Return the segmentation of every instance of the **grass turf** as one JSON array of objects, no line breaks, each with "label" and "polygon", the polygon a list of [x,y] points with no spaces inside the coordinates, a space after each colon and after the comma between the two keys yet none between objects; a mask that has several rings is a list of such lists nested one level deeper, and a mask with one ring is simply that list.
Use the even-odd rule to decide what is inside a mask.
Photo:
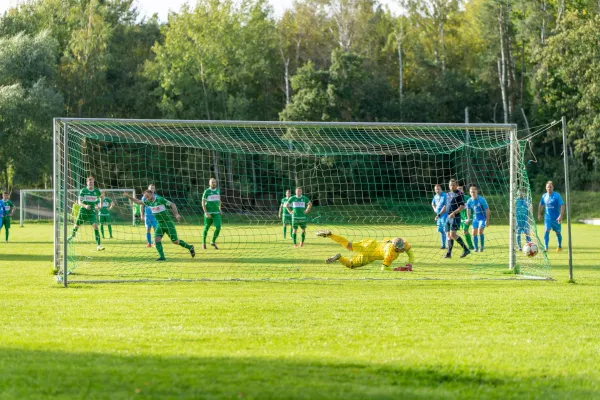
[{"label": "grass turf", "polygon": [[163,398],[434,398],[592,398],[600,396],[600,323],[597,318],[600,302],[599,227],[574,225],[575,284],[567,284],[566,253],[550,253],[554,281],[369,281],[201,282],[74,285],[64,290],[47,274],[53,249],[45,227],[32,225],[24,228],[12,227],[10,244],[0,243],[0,260],[5,279],[0,297],[0,399],[79,398],[96,399]]}]

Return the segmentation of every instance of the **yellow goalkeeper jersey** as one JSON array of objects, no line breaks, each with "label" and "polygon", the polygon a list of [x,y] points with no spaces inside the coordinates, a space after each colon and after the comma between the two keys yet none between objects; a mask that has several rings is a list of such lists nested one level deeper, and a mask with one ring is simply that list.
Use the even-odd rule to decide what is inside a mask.
[{"label": "yellow goalkeeper jersey", "polygon": [[398,258],[399,254],[403,253],[411,249],[411,247],[409,243],[405,241],[404,249],[397,251],[391,243],[392,239],[386,239],[379,241],[372,239],[365,239],[353,244],[352,242],[353,250],[363,254],[367,259],[365,264],[377,260],[383,260],[383,265],[387,266],[391,266],[392,262]]}]

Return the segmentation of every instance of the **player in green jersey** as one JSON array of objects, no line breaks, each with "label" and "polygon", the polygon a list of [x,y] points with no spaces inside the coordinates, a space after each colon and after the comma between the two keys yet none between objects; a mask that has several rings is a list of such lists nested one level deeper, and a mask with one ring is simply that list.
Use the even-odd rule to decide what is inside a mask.
[{"label": "player in green jersey", "polygon": [[107,224],[108,227],[109,237],[111,240],[113,238],[112,234],[112,230],[111,219],[110,211],[114,206],[112,199],[108,198],[103,190],[101,200],[101,206],[99,214],[100,220],[100,229],[103,240],[105,237],[104,224]]},{"label": "player in green jersey", "polygon": [[[470,222],[467,217],[467,211],[465,207],[460,213],[461,219],[460,229],[462,230],[465,237],[465,240],[470,250],[473,250],[474,248],[473,244],[469,230],[471,224],[471,220]],[[464,187],[459,185],[458,190],[463,193],[465,205],[470,198],[470,195],[465,194]]]},{"label": "player in green jersey", "polygon": [[220,232],[222,224],[221,213],[221,207],[220,192],[217,186],[217,182],[215,178],[211,178],[209,181],[209,187],[204,192],[202,198],[202,206],[204,213],[203,245],[203,249],[206,249],[206,239],[210,226],[214,224],[215,228],[212,240],[210,244],[214,249],[218,249],[216,242]]},{"label": "player in green jersey", "polygon": [[175,204],[160,196],[155,195],[152,190],[145,190],[143,200],[136,199],[125,191],[124,195],[136,204],[149,207],[153,215],[156,219],[158,223],[158,227],[155,231],[155,246],[160,257],[155,261],[162,261],[166,260],[164,253],[162,242],[162,237],[167,234],[173,243],[189,250],[192,257],[195,257],[195,250],[193,246],[178,238],[177,232],[173,221],[167,207],[171,207],[170,208],[178,222],[182,219]]},{"label": "player in green jersey", "polygon": [[310,211],[312,207],[312,203],[309,198],[303,195],[301,187],[297,187],[295,191],[295,196],[290,197],[286,206],[286,208],[292,216],[292,237],[295,249],[297,246],[297,230],[299,226],[302,230],[300,247],[303,247],[306,235],[307,218],[306,216]]},{"label": "player in green jersey", "polygon": [[93,177],[87,177],[86,187],[80,190],[78,202],[77,204],[80,206],[72,232],[71,236],[69,236],[68,241],[71,241],[75,236],[80,225],[87,222],[92,224],[98,251],[104,250],[104,248],[101,244],[97,221],[97,212],[96,208],[100,203],[101,193],[99,189],[94,186],[95,182]]},{"label": "player in green jersey", "polygon": [[287,225],[291,226],[292,222],[292,217],[287,208],[287,204],[291,196],[291,191],[286,189],[285,197],[281,199],[278,215],[279,218],[282,218],[283,230],[283,237],[286,238]]},{"label": "player in green jersey", "polygon": [[3,226],[5,230],[5,239],[8,243],[9,236],[9,232],[11,224],[11,218],[14,213],[16,208],[12,202],[9,198],[8,192],[3,192],[2,196],[4,204],[4,215],[2,218],[2,224],[0,224],[0,230]]}]

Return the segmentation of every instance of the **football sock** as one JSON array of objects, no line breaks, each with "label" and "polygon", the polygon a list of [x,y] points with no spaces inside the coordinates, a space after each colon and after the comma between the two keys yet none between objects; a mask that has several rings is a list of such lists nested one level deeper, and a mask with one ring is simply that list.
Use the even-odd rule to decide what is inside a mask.
[{"label": "football sock", "polygon": [[283,227],[283,237],[286,238],[287,227],[285,224]]},{"label": "football sock", "polygon": [[96,228],[94,231],[95,238],[97,245],[100,245],[101,243],[100,238],[100,234],[98,230]]},{"label": "football sock", "polygon": [[485,244],[485,236],[482,232],[482,234],[480,234],[481,246],[482,250],[484,248]]},{"label": "football sock", "polygon": [[442,246],[445,247],[446,245],[446,237],[445,233],[440,233],[441,241]]},{"label": "football sock", "polygon": [[109,236],[112,237],[112,225],[108,225],[108,228]]},{"label": "football sock", "polygon": [[330,237],[329,238],[339,244],[345,248],[347,248],[349,243],[349,241],[345,238],[338,235],[332,234],[328,236]]},{"label": "football sock", "polygon": [[203,232],[203,244],[206,245],[206,240],[209,228],[209,226],[205,224]]},{"label": "football sock", "polygon": [[146,236],[147,242],[148,244],[152,244],[151,233],[147,233]]},{"label": "football sock", "polygon": [[459,238],[455,240],[461,245],[461,247],[465,250],[467,250],[467,247],[465,243],[464,242],[461,237],[457,237]]},{"label": "football sock", "polygon": [[7,242],[9,238],[9,228],[5,227],[5,238]]},{"label": "football sock", "polygon": [[293,230],[291,234],[294,245],[296,245],[297,244],[296,239],[296,232],[294,231]]},{"label": "football sock", "polygon": [[448,245],[447,254],[450,255],[452,254],[452,252],[454,244],[454,239],[448,239]]},{"label": "football sock", "polygon": [[155,245],[156,249],[158,253],[161,258],[164,258],[164,253],[163,246],[161,241],[157,241]]},{"label": "football sock", "polygon": [[544,235],[544,241],[545,247],[547,250],[549,243],[550,232],[546,231]]},{"label": "football sock", "polygon": [[190,245],[184,241],[183,240],[179,240],[179,244],[180,246],[185,248],[189,250],[191,247],[191,245]]},{"label": "football sock", "polygon": [[78,227],[74,227],[72,231],[71,237],[73,237],[74,238],[78,229]]},{"label": "football sock", "polygon": [[304,243],[306,235],[306,232],[304,231],[302,231],[301,238],[301,243]]},{"label": "football sock", "polygon": [[221,228],[216,228],[213,235],[212,243],[216,243],[216,241],[220,233]]},{"label": "football sock", "polygon": [[558,247],[561,248],[562,248],[562,235],[561,233],[557,233]]},{"label": "football sock", "polygon": [[516,237],[518,248],[522,248],[521,238],[521,234],[517,234],[517,237]]},{"label": "football sock", "polygon": [[475,250],[478,250],[478,235],[474,235],[473,237],[473,241]]},{"label": "football sock", "polygon": [[469,247],[469,248],[473,248],[473,244],[471,239],[471,235],[467,232],[466,234],[465,232],[465,239]]},{"label": "football sock", "polygon": [[531,237],[528,235],[525,236],[527,242],[529,242],[527,243],[531,242]]},{"label": "football sock", "polygon": [[103,238],[105,238],[104,227],[104,225],[100,225],[100,229],[102,237]]},{"label": "football sock", "polygon": [[341,256],[338,260],[340,263],[349,268],[352,268],[352,262],[349,258]]}]

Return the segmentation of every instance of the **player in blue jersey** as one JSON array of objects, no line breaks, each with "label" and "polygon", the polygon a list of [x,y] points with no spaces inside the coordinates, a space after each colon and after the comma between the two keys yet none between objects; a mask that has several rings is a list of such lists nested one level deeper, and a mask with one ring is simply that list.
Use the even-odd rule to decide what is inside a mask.
[{"label": "player in blue jersey", "polygon": [[472,185],[469,190],[471,198],[467,202],[466,207],[467,219],[464,225],[468,225],[471,220],[472,215],[472,226],[473,228],[472,233],[475,252],[483,252],[485,245],[485,238],[484,231],[485,227],[489,225],[490,217],[490,209],[487,202],[484,197],[478,194],[478,188],[474,185]]},{"label": "player in blue jersey", "polygon": [[[147,229],[146,235],[147,243],[146,247],[152,247],[152,229],[154,229],[155,233],[158,226],[158,223],[151,210],[149,206],[141,206],[141,218],[145,223],[146,231]],[[148,189],[155,193],[155,184],[149,184]],[[143,195],[140,200],[144,199]]]},{"label": "player in blue jersey", "polygon": [[5,209],[6,205],[2,199],[0,199],[0,230],[2,229],[4,217],[5,215]]},{"label": "player in blue jersey", "polygon": [[451,258],[454,242],[456,240],[463,249],[463,254],[459,257],[464,258],[471,253],[462,238],[458,236],[457,232],[460,226],[461,220],[460,212],[465,208],[465,205],[463,193],[458,190],[458,185],[455,179],[451,179],[449,183],[449,190],[447,193],[447,203],[436,217],[436,222],[446,211],[448,214],[445,229],[447,234],[448,244],[447,252],[445,258]]},{"label": "player in blue jersey", "polygon": [[519,251],[523,251],[522,250],[521,234],[525,234],[526,243],[531,242],[530,231],[529,214],[531,210],[531,203],[530,198],[525,196],[525,190],[520,188],[517,192],[516,205],[516,216],[517,228],[516,232],[517,236],[517,243]]},{"label": "player in blue jersey", "polygon": [[446,249],[446,237],[445,228],[447,217],[447,212],[440,214],[445,205],[446,205],[447,199],[446,193],[443,192],[441,185],[437,184],[434,188],[435,192],[431,205],[433,210],[435,214],[440,216],[437,219],[437,230],[440,234],[441,244],[441,249]]},{"label": "player in blue jersey", "polygon": [[545,233],[544,238],[545,250],[548,251],[550,232],[552,229],[556,233],[558,244],[557,252],[562,252],[562,242],[561,225],[565,208],[565,204],[560,194],[554,191],[554,186],[552,181],[548,181],[546,184],[546,193],[543,194],[538,207],[538,220],[541,220],[544,209],[544,219]]}]

